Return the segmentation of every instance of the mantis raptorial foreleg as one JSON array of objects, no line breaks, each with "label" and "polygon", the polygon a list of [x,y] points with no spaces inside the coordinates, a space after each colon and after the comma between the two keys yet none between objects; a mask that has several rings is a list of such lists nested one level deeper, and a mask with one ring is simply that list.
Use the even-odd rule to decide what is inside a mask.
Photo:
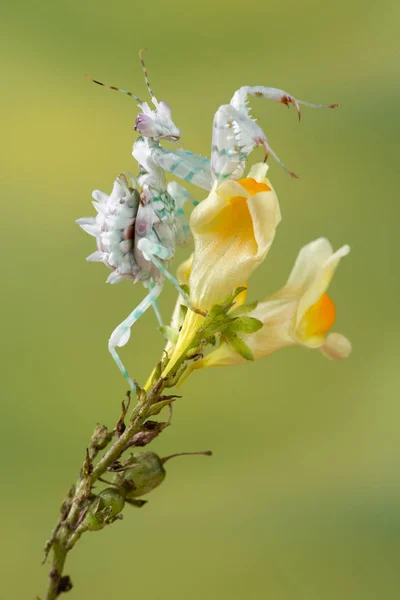
[{"label": "mantis raptorial foreleg", "polygon": [[248,114],[248,96],[260,97],[284,104],[289,107],[291,103],[295,107],[300,121],[301,113],[299,105],[304,105],[313,108],[335,108],[339,106],[338,104],[315,104],[296,99],[290,94],[282,90],[276,88],[261,86],[243,86],[235,92],[231,99],[230,104],[238,110],[247,114]]},{"label": "mantis raptorial foreleg", "polygon": [[292,176],[296,178],[297,176],[285,166],[270,146],[264,133],[257,123],[246,114],[229,104],[221,106],[217,111],[214,118],[211,160],[211,168],[214,178],[218,181],[229,179],[237,179],[242,176],[247,158],[252,151],[258,146],[263,146],[265,150],[265,160],[270,153],[278,163]]},{"label": "mantis raptorial foreleg", "polygon": [[209,159],[200,155],[181,149],[172,150],[153,144],[151,151],[151,155],[154,161],[164,170],[169,172],[174,175],[203,189],[210,190],[213,184],[213,180],[211,172]]}]

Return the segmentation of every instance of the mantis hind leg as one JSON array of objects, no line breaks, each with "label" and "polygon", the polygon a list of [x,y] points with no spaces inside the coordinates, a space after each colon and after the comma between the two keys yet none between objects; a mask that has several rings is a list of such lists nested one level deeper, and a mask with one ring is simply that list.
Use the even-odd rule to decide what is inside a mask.
[{"label": "mantis hind leg", "polygon": [[[160,312],[158,300],[159,299],[155,298],[152,301],[152,307],[156,317],[158,323],[160,327],[164,327],[164,323]],[[149,290],[153,290],[155,287],[154,281],[150,281],[149,286]]]},{"label": "mantis hind leg", "polygon": [[126,368],[123,364],[115,348],[124,346],[130,338],[131,328],[134,324],[146,311],[150,306],[154,305],[162,289],[162,284],[156,284],[150,290],[148,294],[132,312],[112,333],[109,340],[109,350],[120,371],[128,383],[132,391],[136,391],[136,387]]}]

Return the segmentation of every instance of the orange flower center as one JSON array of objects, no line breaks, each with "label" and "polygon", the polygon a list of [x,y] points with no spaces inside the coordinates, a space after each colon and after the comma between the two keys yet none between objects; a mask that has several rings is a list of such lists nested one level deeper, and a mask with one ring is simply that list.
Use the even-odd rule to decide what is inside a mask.
[{"label": "orange flower center", "polygon": [[306,338],[320,335],[328,331],[334,324],[336,313],[335,305],[331,298],[325,293],[318,301],[307,310],[302,320],[300,329],[302,330]]},{"label": "orange flower center", "polygon": [[271,188],[266,184],[261,182],[257,182],[255,179],[251,178],[238,179],[238,183],[252,196],[260,192],[265,191],[271,191]]},{"label": "orange flower center", "polygon": [[[250,243],[255,245],[253,220],[249,210],[248,201],[248,197],[240,196],[235,196],[230,198],[226,207],[222,209],[214,220],[207,226],[203,228],[203,233],[209,231],[218,231],[221,239],[234,237],[241,240],[245,243]],[[260,192],[271,191],[271,189],[267,184],[258,182],[252,178],[244,178],[237,182],[252,196]]]}]

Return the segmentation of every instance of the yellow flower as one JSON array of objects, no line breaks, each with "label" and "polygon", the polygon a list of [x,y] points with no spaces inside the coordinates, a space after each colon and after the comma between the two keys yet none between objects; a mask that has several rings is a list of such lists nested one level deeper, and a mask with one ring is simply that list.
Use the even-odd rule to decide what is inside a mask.
[{"label": "yellow flower", "polygon": [[[190,298],[193,305],[207,312],[213,306],[224,301],[240,286],[246,283],[251,274],[266,256],[274,238],[276,229],[281,218],[278,200],[270,182],[266,177],[267,165],[261,162],[251,169],[247,178],[237,181],[227,181],[213,187],[208,197],[193,210],[190,220],[190,227],[193,235],[195,248],[192,263],[181,268],[182,279],[189,273]],[[170,370],[183,350],[187,347],[203,321],[203,316],[188,310],[182,329],[164,375]]]},{"label": "yellow flower", "polygon": [[[250,348],[255,359],[268,355],[281,348],[297,344],[312,348],[319,348],[327,357],[337,360],[347,358],[351,351],[351,344],[345,337],[337,333],[326,334],[335,322],[335,305],[326,292],[340,259],[348,254],[350,250],[349,246],[344,246],[334,253],[328,240],[320,238],[304,247],[300,252],[286,285],[273,296],[261,303],[247,315],[262,321],[263,326],[259,331],[243,336],[243,340]],[[220,366],[246,363],[247,361],[223,342],[217,349],[212,351],[200,361],[192,365],[192,370],[212,366]]]}]

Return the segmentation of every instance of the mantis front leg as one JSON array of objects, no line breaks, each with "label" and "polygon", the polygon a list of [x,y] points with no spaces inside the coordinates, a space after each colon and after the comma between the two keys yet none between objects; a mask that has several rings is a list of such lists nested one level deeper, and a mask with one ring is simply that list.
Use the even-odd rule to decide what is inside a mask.
[{"label": "mantis front leg", "polygon": [[210,167],[210,162],[208,158],[183,149],[178,149],[174,150],[162,147],[154,144],[151,150],[151,155],[154,161],[164,170],[182,179],[208,191],[212,188],[213,182]]},{"label": "mantis front leg", "polygon": [[237,179],[241,177],[244,171],[246,160],[251,152],[258,146],[263,146],[265,150],[265,161],[270,153],[278,164],[293,177],[298,177],[286,167],[269,145],[265,134],[258,124],[245,112],[229,104],[220,106],[215,115],[213,126],[211,161],[211,168],[214,179],[218,181],[223,181],[227,179]]},{"label": "mantis front leg", "polygon": [[285,104],[288,108],[291,104],[295,107],[299,121],[301,116],[300,105],[308,106],[308,107],[320,109],[331,108],[337,108],[339,104],[315,104],[297,99],[290,94],[280,89],[262,86],[243,86],[237,90],[232,97],[230,103],[233,107],[242,112],[248,114],[248,108],[247,104],[249,95],[266,99]]}]

